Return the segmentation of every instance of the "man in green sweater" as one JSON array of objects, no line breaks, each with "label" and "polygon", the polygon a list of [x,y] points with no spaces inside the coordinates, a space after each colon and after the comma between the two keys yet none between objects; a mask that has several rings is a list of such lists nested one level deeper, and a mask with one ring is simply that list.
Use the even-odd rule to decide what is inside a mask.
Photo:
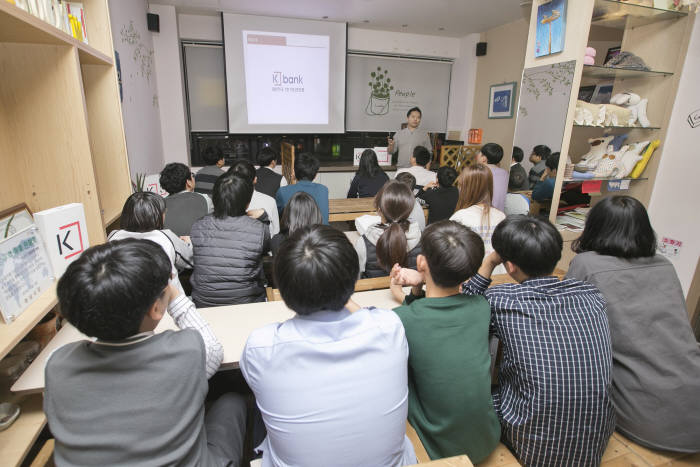
[{"label": "man in green sweater", "polygon": [[427,290],[415,286],[407,297],[399,284],[404,283],[401,269],[397,264],[392,271],[392,291],[396,299],[404,304],[394,310],[402,321],[409,345],[409,404],[408,419],[418,434],[431,459],[467,454],[472,462],[477,463],[486,458],[499,443],[500,425],[493,406],[491,394],[490,357],[488,346],[490,307],[484,296],[468,296],[460,293],[461,284],[476,273],[484,257],[484,245],[480,237],[465,226],[453,221],[444,220],[427,226],[420,241],[422,252],[417,258],[417,270],[422,276]]}]

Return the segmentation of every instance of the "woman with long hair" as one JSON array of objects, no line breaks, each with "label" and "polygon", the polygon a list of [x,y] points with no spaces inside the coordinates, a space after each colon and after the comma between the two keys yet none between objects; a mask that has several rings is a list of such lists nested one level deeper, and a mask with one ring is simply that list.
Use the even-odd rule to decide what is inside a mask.
[{"label": "woman with long hair", "polygon": [[[449,219],[460,223],[470,228],[480,236],[484,242],[486,256],[494,251],[491,242],[491,238],[496,227],[505,217],[504,213],[491,206],[493,195],[493,177],[490,169],[485,165],[476,163],[464,168],[458,179],[459,196],[455,212]],[[500,264],[494,271],[495,274],[504,274],[506,269]]]},{"label": "woman with long hair", "polygon": [[358,171],[352,181],[348,193],[347,198],[357,198],[372,197],[376,195],[379,190],[389,179],[385,172],[380,168],[375,151],[371,149],[366,149],[362,154],[360,159]]},{"label": "woman with long hair", "polygon": [[133,193],[124,204],[120,220],[120,229],[111,232],[108,236],[108,241],[120,240],[127,238],[132,238],[150,240],[161,246],[171,260],[173,281],[178,288],[184,292],[178,277],[178,270],[193,268],[193,248],[188,237],[179,237],[169,229],[164,229],[164,220],[166,209],[164,198],[154,193],[146,191]]},{"label": "woman with long hair", "polygon": [[419,243],[421,232],[418,224],[409,220],[412,211],[416,200],[407,185],[395,180],[388,182],[380,189],[375,198],[375,207],[381,219],[380,223],[370,226],[365,233],[357,241],[355,246],[359,259],[361,277],[377,277],[386,276],[395,264],[416,269],[416,258],[420,251]]},{"label": "woman with long hair", "polygon": [[689,323],[682,287],[671,262],[656,252],[656,237],[645,208],[638,200],[628,196],[612,196],[603,199],[589,211],[582,234],[571,246],[577,254],[570,264],[567,277],[583,280],[596,285],[606,299],[613,355],[612,399],[617,413],[617,430],[637,443],[655,449],[683,452],[700,452],[700,348]]},{"label": "woman with long hair", "polygon": [[273,255],[276,255],[282,243],[299,229],[303,227],[323,223],[322,215],[318,206],[313,198],[308,193],[300,191],[294,194],[290,199],[283,211],[280,223],[280,233],[276,234],[271,240],[271,250]]}]

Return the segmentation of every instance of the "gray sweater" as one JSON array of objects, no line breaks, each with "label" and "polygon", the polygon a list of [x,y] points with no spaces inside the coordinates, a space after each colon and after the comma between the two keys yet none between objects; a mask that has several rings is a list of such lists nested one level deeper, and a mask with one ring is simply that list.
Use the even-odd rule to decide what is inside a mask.
[{"label": "gray sweater", "polygon": [[48,360],[45,372],[46,380],[44,407],[50,429],[56,440],[55,455],[56,464],[61,466],[108,465],[150,466],[155,465],[210,465],[204,424],[204,400],[208,390],[204,364],[205,352],[203,338],[194,330],[168,331],[155,335],[137,336],[128,343],[111,344],[86,341],[71,343],[57,349]]},{"label": "gray sweater", "polygon": [[672,265],[667,259],[659,255],[649,258],[626,259],[586,252],[577,255],[572,261],[566,277],[588,281],[598,287],[606,299],[613,354],[613,381],[612,398],[617,412],[617,429],[638,443],[652,448],[685,452],[700,452],[700,347],[690,327],[681,285]]}]

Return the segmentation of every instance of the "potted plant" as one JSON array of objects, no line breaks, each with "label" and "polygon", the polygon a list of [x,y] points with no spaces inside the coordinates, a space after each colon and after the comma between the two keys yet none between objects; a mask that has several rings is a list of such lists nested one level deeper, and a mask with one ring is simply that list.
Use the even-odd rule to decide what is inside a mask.
[{"label": "potted plant", "polygon": [[382,70],[381,67],[377,67],[377,70],[370,73],[372,79],[368,84],[371,90],[370,97],[366,110],[366,113],[370,115],[383,115],[389,113],[390,93],[394,88],[391,84],[391,78],[388,77],[388,70]]}]

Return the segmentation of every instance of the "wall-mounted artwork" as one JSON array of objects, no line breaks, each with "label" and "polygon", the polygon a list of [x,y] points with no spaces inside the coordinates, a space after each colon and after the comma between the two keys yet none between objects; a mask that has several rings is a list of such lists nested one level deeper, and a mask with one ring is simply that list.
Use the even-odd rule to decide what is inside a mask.
[{"label": "wall-mounted artwork", "polygon": [[490,86],[488,119],[507,118],[512,118],[514,113],[513,109],[515,101],[516,82],[513,82]]},{"label": "wall-mounted artwork", "polygon": [[562,52],[565,41],[566,11],[566,6],[567,0],[553,0],[538,6],[536,34],[535,57],[540,57]]}]

